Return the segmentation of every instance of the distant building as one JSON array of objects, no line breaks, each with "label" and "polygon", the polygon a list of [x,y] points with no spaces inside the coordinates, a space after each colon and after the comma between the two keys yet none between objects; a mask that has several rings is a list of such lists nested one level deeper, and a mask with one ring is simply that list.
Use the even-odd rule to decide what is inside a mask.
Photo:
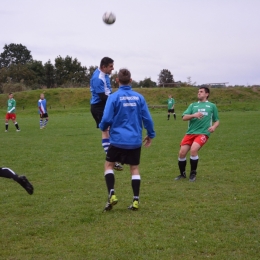
[{"label": "distant building", "polygon": [[177,87],[181,87],[182,84],[184,84],[180,81],[176,81],[178,82],[166,83],[162,83],[158,84],[158,87],[166,87],[170,88]]},{"label": "distant building", "polygon": [[220,88],[227,87],[227,84],[230,82],[224,82],[222,83],[206,83],[201,85],[200,87],[203,86],[205,86],[213,88]]}]

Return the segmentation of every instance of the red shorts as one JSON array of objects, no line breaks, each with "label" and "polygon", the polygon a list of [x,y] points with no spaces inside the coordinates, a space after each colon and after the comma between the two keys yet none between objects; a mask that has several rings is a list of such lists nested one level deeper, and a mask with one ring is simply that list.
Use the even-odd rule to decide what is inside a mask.
[{"label": "red shorts", "polygon": [[203,134],[187,134],[187,136],[186,134],[182,140],[180,145],[183,146],[183,145],[187,145],[191,146],[193,143],[194,142],[198,143],[201,147],[207,142],[208,138],[208,136]]},{"label": "red shorts", "polygon": [[7,113],[6,116],[6,120],[15,120],[16,118],[16,114],[14,113]]}]

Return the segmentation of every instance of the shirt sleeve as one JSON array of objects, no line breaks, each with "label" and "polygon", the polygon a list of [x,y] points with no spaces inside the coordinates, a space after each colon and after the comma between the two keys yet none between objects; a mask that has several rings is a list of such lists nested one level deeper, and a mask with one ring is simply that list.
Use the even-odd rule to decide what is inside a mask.
[{"label": "shirt sleeve", "polygon": [[112,124],[114,116],[114,104],[112,98],[112,96],[109,96],[107,100],[103,114],[102,120],[101,121],[99,125],[99,128],[103,131],[104,131]]},{"label": "shirt sleeve", "polygon": [[97,93],[103,93],[105,92],[105,88],[104,83],[101,79],[97,78],[95,78],[92,82],[92,86],[91,86],[95,91]]},{"label": "shirt sleeve", "polygon": [[182,116],[187,115],[193,114],[192,113],[192,109],[193,105],[191,103],[188,108],[184,111]]},{"label": "shirt sleeve", "polygon": [[43,114],[42,105],[42,101],[39,100],[38,103],[38,107],[41,114]]},{"label": "shirt sleeve", "polygon": [[151,138],[154,138],[156,134],[155,133],[154,128],[154,124],[152,118],[148,109],[148,107],[146,102],[143,98],[142,103],[142,118],[144,126],[144,127],[147,131],[147,136]]},{"label": "shirt sleeve", "polygon": [[215,104],[213,107],[213,117],[212,118],[213,122],[219,121],[218,110]]}]

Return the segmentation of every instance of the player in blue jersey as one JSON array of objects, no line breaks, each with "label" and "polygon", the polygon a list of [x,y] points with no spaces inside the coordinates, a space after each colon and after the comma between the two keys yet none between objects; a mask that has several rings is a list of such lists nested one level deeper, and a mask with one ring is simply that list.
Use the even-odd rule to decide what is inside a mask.
[{"label": "player in blue jersey", "polygon": [[14,172],[14,171],[9,168],[3,167],[1,167],[0,170],[0,177],[2,177],[12,179],[18,183],[31,195],[33,194],[34,189],[32,185],[25,176],[20,176]]},{"label": "player in blue jersey", "polygon": [[[92,115],[96,122],[96,127],[99,128],[99,124],[101,121],[106,103],[108,97],[112,92],[109,75],[111,74],[114,69],[114,60],[108,57],[103,57],[100,63],[100,67],[96,69],[91,78],[90,82],[91,100],[90,99],[91,107],[91,111]],[[109,130],[105,128],[102,132],[102,147],[106,153],[110,144],[109,135]],[[123,170],[123,167],[119,163],[115,163],[115,170]]]},{"label": "player in blue jersey", "polygon": [[44,99],[44,94],[42,94],[44,93],[40,94],[40,98],[38,102],[38,112],[40,115],[40,129],[44,129],[45,128],[47,124],[49,119],[47,111],[47,102],[45,98]]},{"label": "player in blue jersey", "polygon": [[102,131],[110,128],[110,145],[107,152],[105,166],[105,179],[108,191],[108,201],[103,211],[108,211],[112,209],[113,205],[117,204],[118,200],[114,190],[115,179],[113,170],[115,162],[119,161],[124,164],[129,164],[132,177],[133,200],[131,205],[127,208],[131,210],[138,210],[139,204],[139,195],[141,180],[139,169],[142,141],[142,134],[143,126],[147,131],[147,135],[143,140],[145,148],[150,146],[155,135],[153,121],[150,114],[145,100],[143,96],[137,92],[133,91],[130,85],[132,81],[130,71],[126,69],[121,69],[118,74],[117,82],[119,83],[119,90],[108,97],[103,116],[99,126]]}]

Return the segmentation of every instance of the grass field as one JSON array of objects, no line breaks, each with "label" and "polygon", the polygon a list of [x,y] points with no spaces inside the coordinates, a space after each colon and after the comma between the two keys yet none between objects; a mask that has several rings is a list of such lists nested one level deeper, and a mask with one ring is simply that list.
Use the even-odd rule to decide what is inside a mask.
[{"label": "grass field", "polygon": [[121,172],[116,172],[116,192],[119,202],[111,212],[102,213],[107,197],[103,173],[104,153],[101,146],[101,132],[94,127],[94,122],[87,108],[72,110],[49,110],[50,120],[46,130],[39,130],[38,116],[33,112],[18,111],[18,121],[22,131],[18,133],[10,122],[9,133],[0,132],[1,148],[1,165],[9,167],[20,174],[24,173],[34,185],[36,191],[31,197],[16,183],[5,178],[0,178],[0,259],[12,260],[79,259],[190,259],[260,259],[260,198],[259,185],[260,181],[259,111],[243,112],[220,112],[220,126],[200,152],[197,181],[193,184],[186,180],[178,182],[173,180],[178,174],[177,157],[180,143],[188,124],[180,119],[182,111],[177,111],[177,120],[166,121],[166,111],[152,110],[157,135],[150,148],[143,148],[140,168],[142,177],[140,210],[136,212],[126,210],[132,199],[131,181],[128,166]]}]

